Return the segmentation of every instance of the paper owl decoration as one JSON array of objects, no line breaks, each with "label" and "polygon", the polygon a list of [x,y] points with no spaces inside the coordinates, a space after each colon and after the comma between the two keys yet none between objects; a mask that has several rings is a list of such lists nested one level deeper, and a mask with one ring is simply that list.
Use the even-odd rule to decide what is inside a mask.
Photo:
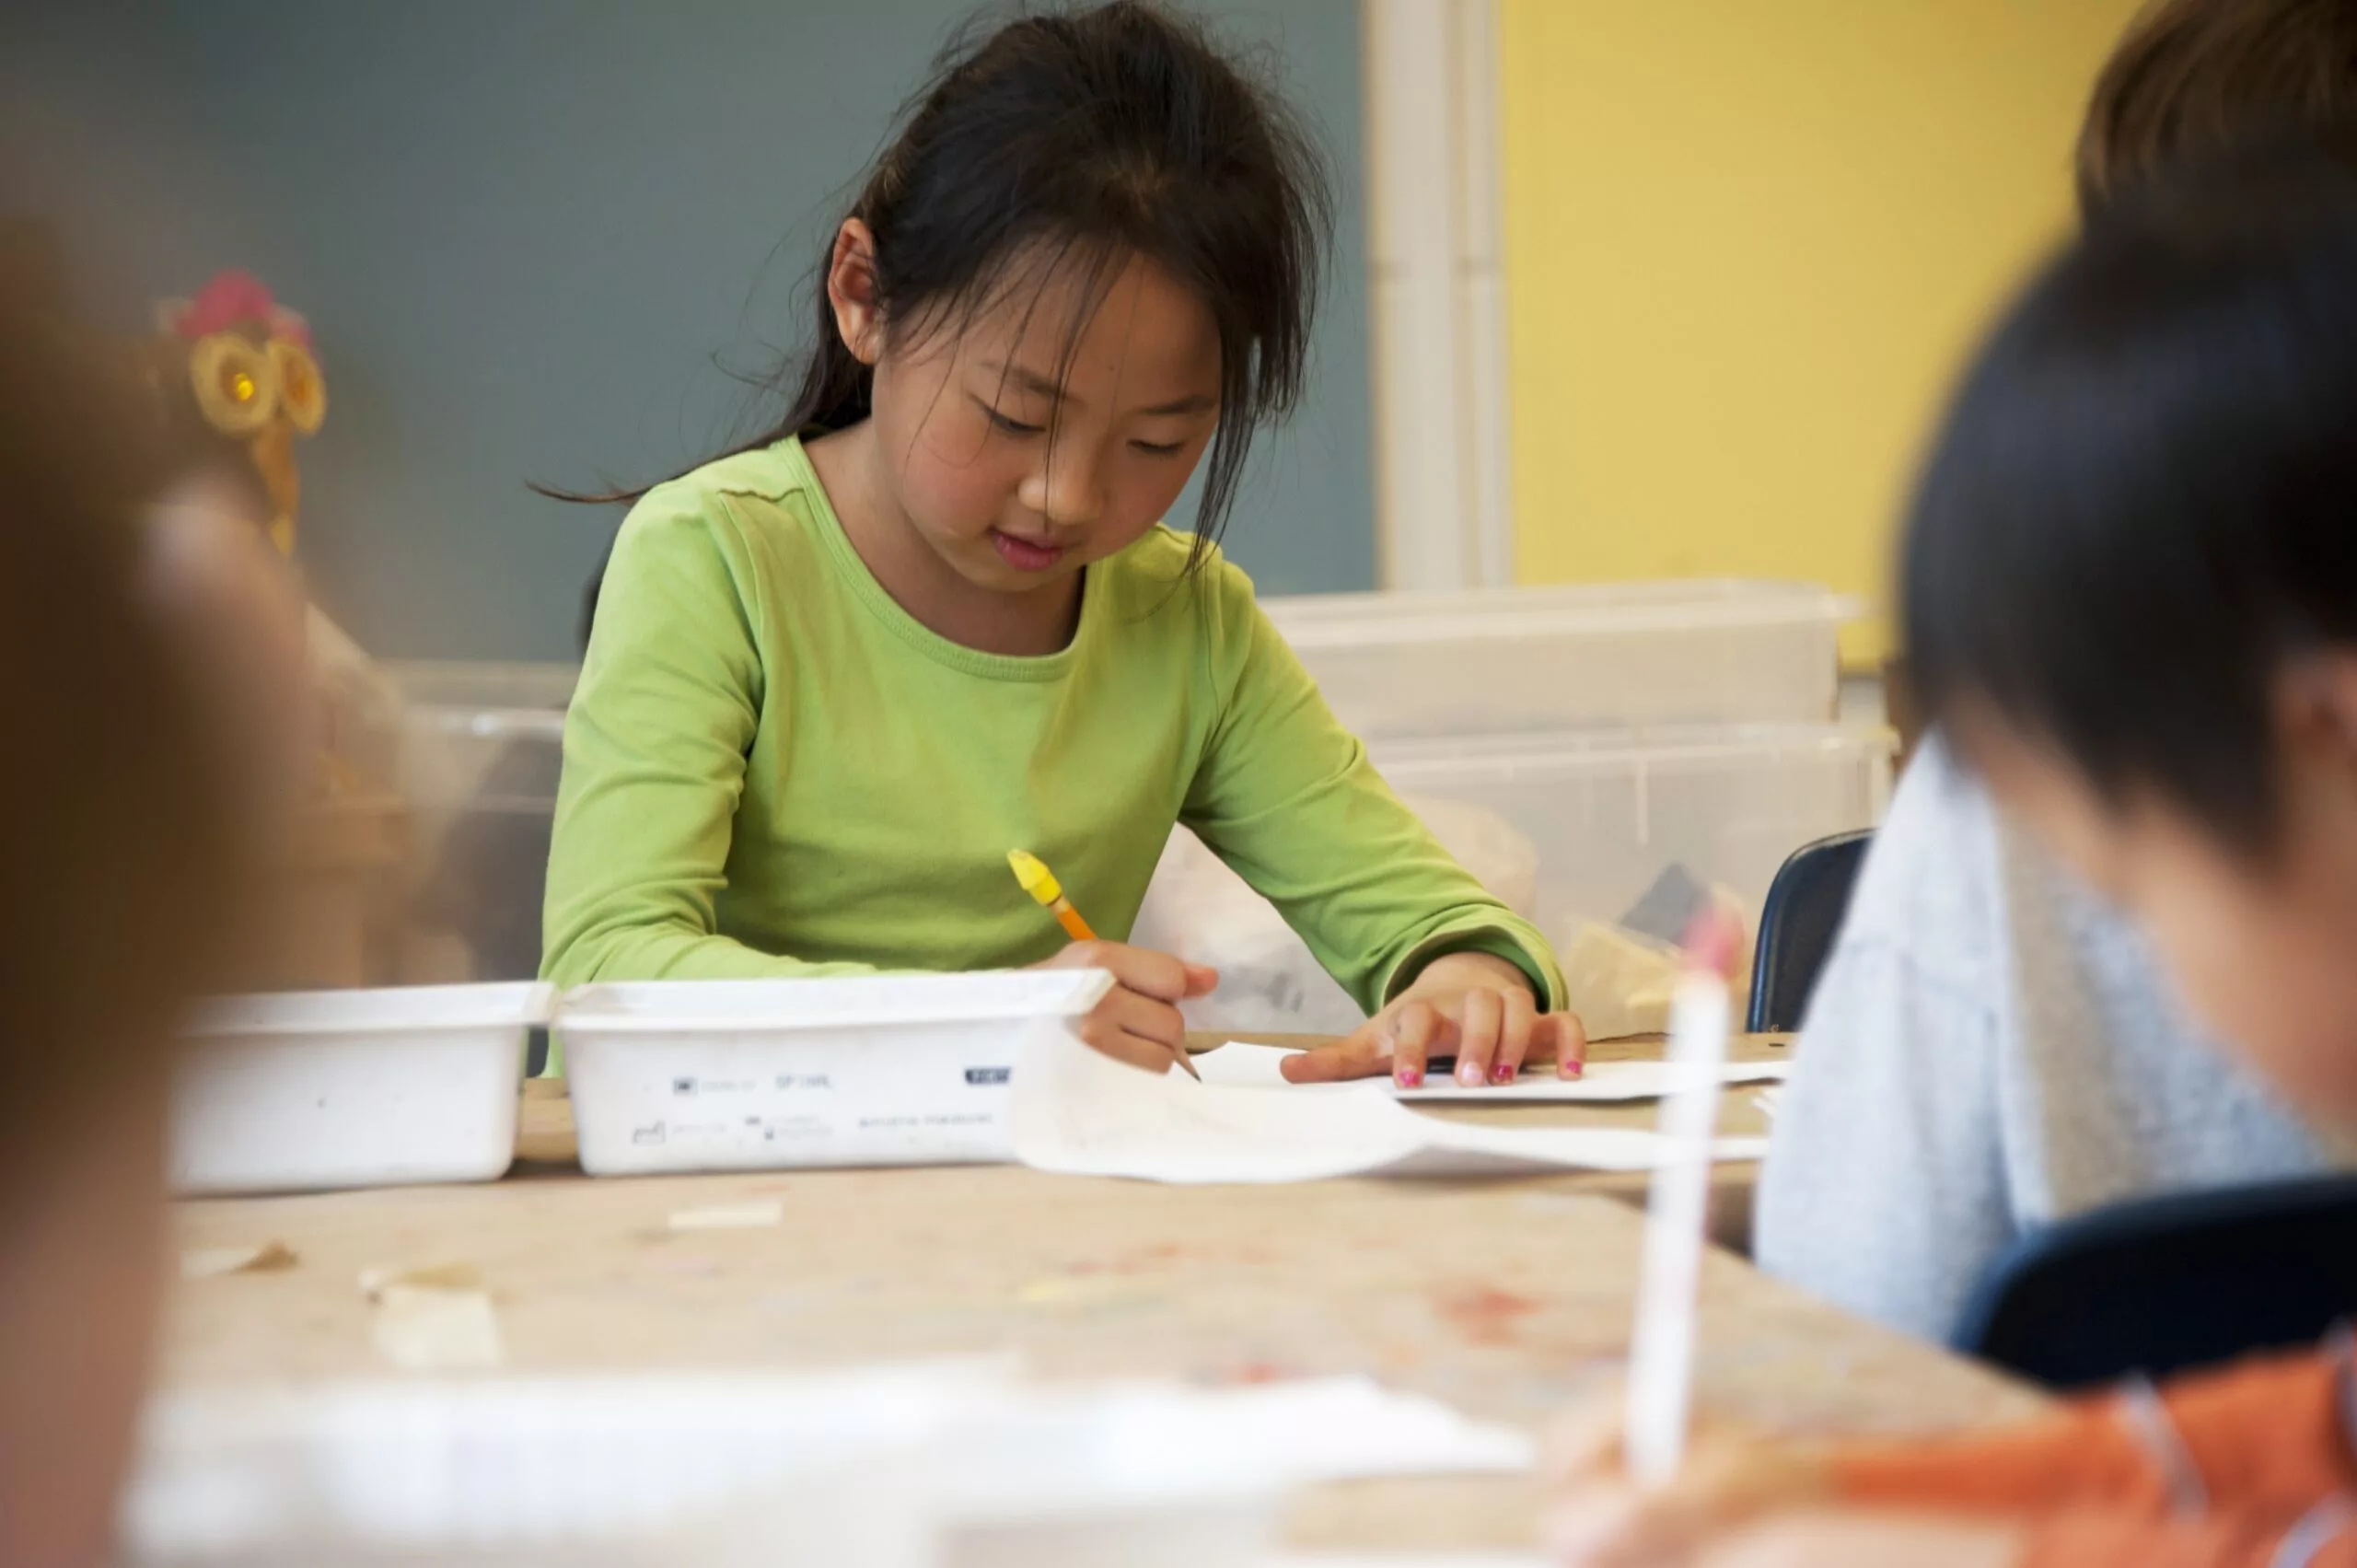
[{"label": "paper owl decoration", "polygon": [[181,395],[173,384],[176,367],[196,414],[210,430],[245,449],[271,509],[267,529],[280,551],[292,554],[300,488],[293,438],[311,436],[322,425],[327,394],[308,325],[301,315],[279,306],[269,290],[250,273],[233,269],[218,273],[192,300],[166,302],[157,311],[164,333],[152,374],[168,401],[177,402]]}]

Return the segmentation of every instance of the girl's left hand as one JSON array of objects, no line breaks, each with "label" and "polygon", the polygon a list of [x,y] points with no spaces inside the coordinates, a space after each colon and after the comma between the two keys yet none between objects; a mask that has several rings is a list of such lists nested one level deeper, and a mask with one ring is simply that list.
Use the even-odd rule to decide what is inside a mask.
[{"label": "girl's left hand", "polygon": [[1529,981],[1517,966],[1486,953],[1446,954],[1426,966],[1414,981],[1366,1024],[1333,1044],[1286,1057],[1282,1068],[1287,1080],[1300,1084],[1391,1074],[1402,1087],[1419,1086],[1433,1055],[1455,1054],[1457,1082],[1468,1086],[1511,1083],[1526,1065],[1552,1064],[1565,1076],[1576,1076],[1584,1063],[1586,1040],[1579,1018],[1570,1013],[1540,1014]]}]

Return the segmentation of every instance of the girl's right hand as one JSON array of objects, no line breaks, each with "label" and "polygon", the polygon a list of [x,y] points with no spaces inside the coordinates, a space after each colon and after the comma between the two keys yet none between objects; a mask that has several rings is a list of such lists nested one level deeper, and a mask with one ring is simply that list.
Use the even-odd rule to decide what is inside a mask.
[{"label": "girl's right hand", "polygon": [[1186,1027],[1178,1004],[1210,993],[1219,981],[1216,971],[1155,950],[1101,941],[1074,943],[1036,969],[1103,969],[1112,973],[1117,983],[1074,1029],[1085,1042],[1109,1057],[1158,1074],[1168,1070],[1185,1047]]}]

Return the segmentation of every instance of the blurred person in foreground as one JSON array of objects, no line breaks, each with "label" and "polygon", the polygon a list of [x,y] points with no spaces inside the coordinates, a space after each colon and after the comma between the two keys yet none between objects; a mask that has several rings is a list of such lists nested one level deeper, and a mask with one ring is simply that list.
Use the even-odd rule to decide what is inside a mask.
[{"label": "blurred person in foreground", "polygon": [[[1930,1339],[1947,1338],[1975,1284],[2007,1248],[2039,1226],[2108,1203],[2167,1189],[2231,1185],[2357,1164],[2357,1141],[2319,1132],[2188,1016],[2145,944],[2124,919],[2007,819],[1935,728],[1909,767],[1861,876],[1844,928],[1815,993],[1759,1188],[1755,1251],[1763,1269],[1860,1314]],[[2095,87],[2077,153],[2080,203],[2091,219],[2181,158],[2218,153],[2247,138],[2357,113],[2357,0],[2162,0],[2132,24]]]},{"label": "blurred person in foreground", "polygon": [[0,288],[0,1562],[29,1568],[110,1562],[116,1493],[127,1463],[165,1273],[164,1143],[172,1040],[182,1006],[247,957],[260,865],[299,781],[301,600],[257,532],[216,505],[203,481],[175,481],[155,441],[151,412],[37,289]]},{"label": "blurred person in foreground", "polygon": [[[1956,756],[2056,858],[2137,922],[2197,1015],[2322,1128],[2357,1130],[2357,162],[2344,146],[2243,157],[2120,202],[2034,280],[1977,357],[1947,417],[1912,507],[1901,572],[1910,650],[1928,710],[1945,721]],[[2320,1346],[2072,1402],[2044,1422],[1947,1440],[1807,1449],[1705,1433],[1678,1481],[1643,1493],[1620,1478],[1611,1421],[1572,1443],[1559,1545],[1578,1564],[1918,1565],[1922,1568],[2357,1568],[2357,1341],[2345,1322]]]}]

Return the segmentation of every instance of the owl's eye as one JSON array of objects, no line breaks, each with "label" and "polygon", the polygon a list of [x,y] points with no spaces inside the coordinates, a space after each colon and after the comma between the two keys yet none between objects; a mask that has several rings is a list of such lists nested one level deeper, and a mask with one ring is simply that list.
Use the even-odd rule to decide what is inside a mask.
[{"label": "owl's eye", "polygon": [[222,332],[200,338],[192,349],[190,366],[192,385],[200,411],[209,424],[225,435],[242,437],[259,432],[275,414],[278,400],[278,377],[270,356],[259,346],[237,333]]},{"label": "owl's eye", "polygon": [[324,417],[326,400],[323,379],[314,359],[299,342],[290,338],[273,337],[268,343],[269,360],[277,382],[279,408],[297,432],[307,436],[317,432]]}]

